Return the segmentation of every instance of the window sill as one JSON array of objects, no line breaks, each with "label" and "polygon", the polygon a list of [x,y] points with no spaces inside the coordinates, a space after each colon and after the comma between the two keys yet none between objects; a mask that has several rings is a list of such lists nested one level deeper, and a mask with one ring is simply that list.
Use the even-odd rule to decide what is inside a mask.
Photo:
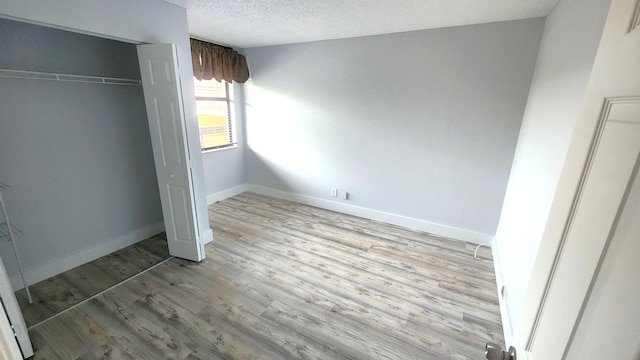
[{"label": "window sill", "polygon": [[238,147],[237,143],[236,145],[219,148],[214,149],[202,150],[201,151],[202,154],[217,152],[227,150],[234,149]]}]

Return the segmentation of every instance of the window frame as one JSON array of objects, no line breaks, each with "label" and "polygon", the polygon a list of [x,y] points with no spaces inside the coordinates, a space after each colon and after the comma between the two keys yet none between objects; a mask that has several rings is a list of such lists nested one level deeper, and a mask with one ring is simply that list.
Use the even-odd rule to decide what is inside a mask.
[{"label": "window frame", "polygon": [[[202,101],[225,102],[227,111],[227,128],[229,135],[229,143],[210,147],[203,147],[202,140],[200,140],[200,149],[202,153],[211,152],[235,148],[238,146],[238,140],[235,105],[235,91],[234,84],[223,80],[219,82],[215,79],[198,81],[194,76],[194,82],[212,81],[224,84],[225,93],[226,97],[214,96],[198,96],[197,91],[194,90],[195,94],[197,114],[198,118],[200,114],[198,106],[198,101]],[[198,119],[199,138],[201,135],[201,130],[199,118]]]}]

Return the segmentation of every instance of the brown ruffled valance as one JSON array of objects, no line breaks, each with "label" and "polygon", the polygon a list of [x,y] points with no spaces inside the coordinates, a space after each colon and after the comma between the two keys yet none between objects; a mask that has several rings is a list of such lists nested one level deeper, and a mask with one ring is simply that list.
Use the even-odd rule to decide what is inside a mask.
[{"label": "brown ruffled valance", "polygon": [[223,80],[230,83],[234,81],[239,83],[243,83],[248,80],[250,74],[245,57],[233,49],[190,38],[192,58],[194,76],[199,80],[209,80],[213,78],[220,82]]}]

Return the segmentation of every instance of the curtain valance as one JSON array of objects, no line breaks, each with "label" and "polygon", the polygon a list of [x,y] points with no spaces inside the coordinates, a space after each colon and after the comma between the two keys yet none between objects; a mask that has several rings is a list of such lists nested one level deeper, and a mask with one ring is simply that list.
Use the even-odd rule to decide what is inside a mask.
[{"label": "curtain valance", "polygon": [[225,80],[227,82],[235,81],[239,83],[243,83],[249,79],[249,70],[245,57],[233,49],[194,39],[190,39],[192,58],[194,76],[199,80],[209,80],[213,78],[219,81]]}]

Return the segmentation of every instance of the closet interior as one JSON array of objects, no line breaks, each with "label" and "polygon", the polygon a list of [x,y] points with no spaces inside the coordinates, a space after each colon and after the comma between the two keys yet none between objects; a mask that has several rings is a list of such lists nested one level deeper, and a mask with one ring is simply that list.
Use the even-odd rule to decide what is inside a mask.
[{"label": "closet interior", "polygon": [[[0,220],[0,254],[29,326],[102,290],[134,274],[169,258],[164,231],[161,207],[135,45],[119,41],[0,18],[0,163],[0,192],[3,211]],[[26,314],[31,309],[36,309],[37,317]]]}]

